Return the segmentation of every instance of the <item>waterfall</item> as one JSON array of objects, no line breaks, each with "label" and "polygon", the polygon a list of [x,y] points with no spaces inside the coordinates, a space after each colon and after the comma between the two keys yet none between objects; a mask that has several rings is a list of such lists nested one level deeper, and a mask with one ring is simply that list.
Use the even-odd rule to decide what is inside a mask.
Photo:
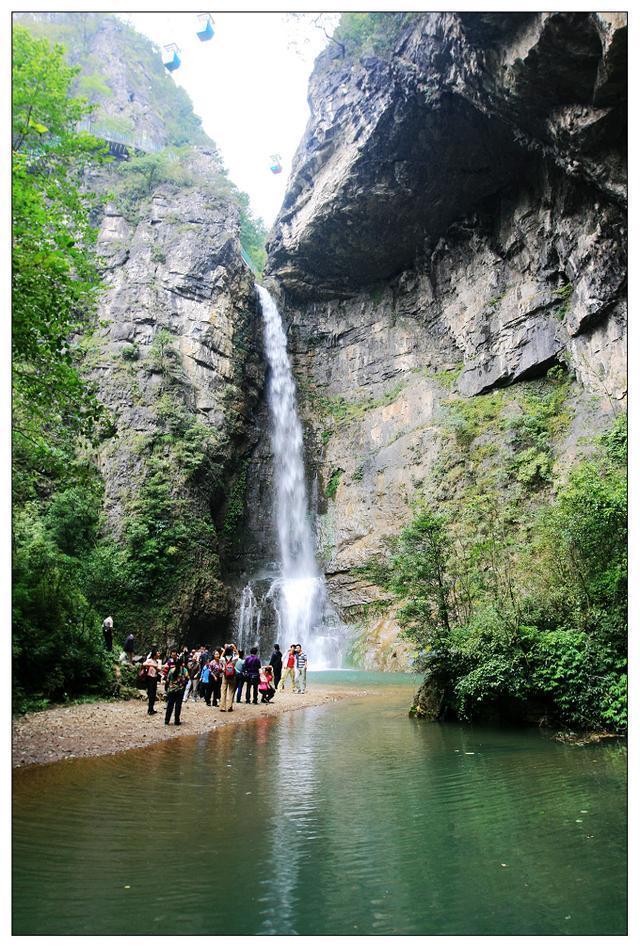
[{"label": "waterfall", "polygon": [[236,637],[237,647],[247,650],[259,642],[261,612],[251,586],[247,584],[243,590],[241,598]]},{"label": "waterfall", "polygon": [[280,642],[283,652],[293,643],[301,643],[308,655],[311,668],[336,667],[341,662],[336,647],[335,627],[327,623],[327,602],[324,583],[316,562],[314,537],[310,522],[304,471],[302,427],[297,413],[295,388],[281,316],[273,299],[264,288],[256,286],[263,314],[265,351],[269,369],[268,396],[274,469],[275,495],[275,513],[280,555],[280,575],[273,583],[268,595],[272,600],[278,619]]}]

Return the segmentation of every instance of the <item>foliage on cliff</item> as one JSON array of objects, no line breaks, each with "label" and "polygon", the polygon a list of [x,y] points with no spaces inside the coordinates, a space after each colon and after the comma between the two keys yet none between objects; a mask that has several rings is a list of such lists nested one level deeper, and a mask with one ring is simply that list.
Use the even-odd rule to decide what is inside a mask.
[{"label": "foliage on cliff", "polygon": [[[104,289],[94,251],[95,231],[89,222],[100,201],[83,189],[89,173],[98,170],[105,158],[101,141],[76,128],[93,108],[72,93],[80,70],[67,64],[64,50],[15,27],[13,91],[14,434],[13,627],[14,693],[16,708],[82,693],[109,693],[113,683],[113,662],[102,647],[101,618],[117,609],[114,649],[129,630],[135,633],[140,647],[180,633],[181,623],[195,599],[221,600],[217,539],[209,506],[211,485],[224,496],[223,470],[215,432],[198,423],[186,406],[178,360],[167,329],[158,331],[142,370],[160,375],[151,434],[142,439],[134,432],[118,432],[139,456],[141,477],[126,501],[120,535],[109,534],[103,507],[103,486],[93,451],[99,442],[104,456],[114,450],[117,417],[109,418],[80,369],[100,347],[95,324],[96,296]],[[134,160],[111,187],[136,210],[160,180],[182,188],[192,183],[180,165],[178,147]],[[133,364],[140,354],[130,345],[110,370],[127,376],[134,397]],[[232,184],[221,171],[218,196],[244,206]]]},{"label": "foliage on cliff", "polygon": [[262,220],[253,213],[248,195],[238,189],[229,178],[225,169],[221,165],[217,174],[199,174],[193,167],[189,160],[193,153],[188,145],[177,147],[168,147],[154,153],[132,157],[117,168],[114,188],[116,200],[124,215],[137,217],[141,211],[141,207],[159,185],[166,184],[183,190],[195,187],[211,196],[211,200],[223,202],[237,208],[239,215],[239,235],[242,246],[256,272],[261,275],[266,259],[265,245],[268,232]]},{"label": "foliage on cliff", "polygon": [[413,522],[394,540],[389,561],[374,571],[377,583],[393,592],[402,604],[398,615],[405,635],[416,645],[431,681],[443,694],[444,708],[467,720],[496,713],[520,719],[532,708],[553,721],[580,728],[626,728],[626,578],[627,574],[626,419],[621,416],[600,443],[595,456],[576,465],[553,499],[533,510],[507,501],[499,491],[487,489],[469,506],[444,512],[435,504],[418,507]]},{"label": "foliage on cliff", "polygon": [[400,33],[418,14],[387,12],[374,13],[358,12],[343,12],[332,37],[332,42],[342,48],[343,54],[348,57],[375,55],[384,58],[390,54]]},{"label": "foliage on cliff", "polygon": [[[162,117],[167,145],[179,146],[189,144],[213,148],[214,144],[204,131],[187,93],[171,79],[163,65],[160,50],[147,38],[111,13],[97,12],[58,12],[19,15],[32,34],[63,46],[69,63],[79,67],[74,89],[76,94],[85,96],[98,107],[95,114],[95,123],[102,127],[116,119],[101,107],[113,96],[108,64],[92,50],[96,34],[108,27],[113,30],[116,57],[126,68],[127,86],[133,96],[140,94],[149,99],[151,109]],[[120,118],[126,124],[118,129],[120,133],[134,132],[126,116]]]},{"label": "foliage on cliff", "polygon": [[80,558],[87,550],[95,527],[99,489],[93,465],[79,457],[78,447],[98,434],[103,412],[92,390],[79,373],[75,349],[70,341],[91,319],[99,283],[93,249],[95,233],[88,220],[95,198],[80,191],[81,175],[101,158],[100,142],[75,130],[78,120],[89,112],[86,103],[69,95],[77,71],[65,64],[63,49],[33,38],[27,30],[17,26],[14,33],[12,156],[13,186],[13,352],[14,440],[14,649],[17,691],[101,688],[109,677],[97,645],[90,606],[82,590]]},{"label": "foliage on cliff", "polygon": [[93,435],[101,411],[89,385],[80,378],[71,337],[85,326],[93,310],[99,283],[93,251],[96,231],[89,225],[94,196],[80,193],[80,181],[88,166],[101,159],[101,142],[75,130],[76,122],[90,110],[81,100],[69,96],[69,89],[77,70],[67,67],[61,47],[50,50],[47,42],[33,39],[25,29],[17,27],[14,34],[12,155],[13,198],[12,209],[12,238],[14,443],[18,473],[16,487],[18,498],[30,495],[43,470],[64,467],[73,438]]}]

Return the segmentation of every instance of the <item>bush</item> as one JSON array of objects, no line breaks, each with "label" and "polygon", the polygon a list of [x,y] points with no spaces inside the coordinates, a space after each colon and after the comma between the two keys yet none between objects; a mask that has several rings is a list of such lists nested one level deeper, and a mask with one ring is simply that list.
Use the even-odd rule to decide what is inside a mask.
[{"label": "bush", "polygon": [[388,562],[371,564],[365,571],[371,581],[395,594],[399,602],[398,616],[405,636],[413,643],[429,676],[443,687],[447,711],[467,719],[498,713],[521,719],[529,707],[568,727],[626,729],[626,636],[627,568],[626,458],[624,422],[620,418],[600,441],[595,456],[576,465],[555,498],[534,510],[506,503],[498,488],[486,484],[482,498],[466,498],[446,516],[424,504],[417,508],[412,523],[392,542]]},{"label": "bush", "polygon": [[[33,505],[16,515],[14,525],[13,652],[15,681],[18,697],[27,694],[58,700],[70,695],[84,693],[103,694],[108,692],[112,678],[111,662],[104,648],[99,617],[88,599],[82,557],[86,556],[95,536],[97,520],[83,521],[82,510],[94,511],[94,497],[84,497],[77,489],[66,491],[54,498],[45,515],[41,516]],[[78,501],[77,513],[72,506],[74,496]]]}]

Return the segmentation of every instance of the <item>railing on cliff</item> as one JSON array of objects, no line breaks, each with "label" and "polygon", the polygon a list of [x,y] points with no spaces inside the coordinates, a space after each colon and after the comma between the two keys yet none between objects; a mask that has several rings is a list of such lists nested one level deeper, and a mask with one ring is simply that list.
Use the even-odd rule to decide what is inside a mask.
[{"label": "railing on cliff", "polygon": [[163,148],[163,144],[157,142],[146,135],[137,135],[116,130],[109,127],[107,123],[86,119],[77,124],[78,131],[85,131],[98,138],[104,139],[109,149],[110,154],[115,158],[121,160],[128,160],[131,153],[140,155],[159,151]]},{"label": "railing on cliff", "polygon": [[254,276],[260,276],[257,268],[243,247],[241,245],[241,256],[244,262],[249,268],[252,272]]}]

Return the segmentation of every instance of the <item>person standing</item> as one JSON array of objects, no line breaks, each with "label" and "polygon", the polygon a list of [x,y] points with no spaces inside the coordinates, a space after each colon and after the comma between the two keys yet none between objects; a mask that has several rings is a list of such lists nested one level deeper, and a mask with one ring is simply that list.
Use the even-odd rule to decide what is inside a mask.
[{"label": "person standing", "polygon": [[200,664],[196,653],[191,656],[188,661],[187,667],[189,679],[185,690],[184,701],[186,703],[191,692],[195,704],[197,701],[197,693],[200,676]]},{"label": "person standing", "polygon": [[234,649],[231,645],[226,645],[222,659],[222,695],[221,699],[220,710],[229,712],[233,711],[233,704],[237,685],[236,678],[235,664],[237,659]]},{"label": "person standing", "polygon": [[277,689],[282,675],[282,670],[283,658],[279,644],[275,643],[273,648],[274,648],[270,661],[273,672],[273,685],[275,689]]},{"label": "person standing", "polygon": [[258,688],[261,663],[258,654],[258,648],[255,646],[251,648],[250,653],[247,657],[244,664],[244,675],[246,682],[246,686],[245,695],[246,703],[250,703],[250,699],[251,689],[253,689],[253,703],[258,704]]},{"label": "person standing", "polygon": [[210,680],[212,683],[212,706],[217,707],[221,700],[222,674],[222,667],[220,650],[215,649],[210,663],[211,675]]},{"label": "person standing", "polygon": [[157,690],[158,680],[162,670],[162,664],[160,658],[160,654],[156,646],[152,646],[150,651],[142,667],[146,669],[146,680],[148,699],[148,714],[152,715],[157,713],[154,709],[157,696]]},{"label": "person standing", "polygon": [[181,725],[180,716],[185,688],[188,678],[188,674],[181,655],[179,656],[174,664],[169,670],[167,674],[167,705],[164,724],[169,725],[172,713],[174,713],[174,722],[175,726]]},{"label": "person standing", "polygon": [[294,692],[304,694],[306,690],[307,664],[307,656],[302,650],[301,644],[297,644],[295,655],[296,668]]},{"label": "person standing", "polygon": [[202,691],[202,695],[207,706],[211,706],[211,698],[213,690],[213,684],[210,663],[208,662],[201,668],[200,675],[200,684]]},{"label": "person standing", "polygon": [[105,647],[108,652],[112,652],[113,646],[113,618],[110,615],[103,620],[102,628],[105,645]]},{"label": "person standing", "polygon": [[133,665],[133,657],[135,649],[134,637],[132,633],[129,633],[125,639],[123,646],[123,650],[126,656],[126,660]]},{"label": "person standing", "polygon": [[240,702],[242,699],[242,691],[245,680],[244,673],[245,655],[244,650],[240,649],[238,652],[238,658],[235,664],[236,670],[236,679],[237,685],[236,698],[236,702]]},{"label": "person standing", "polygon": [[290,677],[292,690],[295,690],[295,645],[290,645],[285,662],[284,674],[280,682],[279,689],[284,692],[286,680]]}]

